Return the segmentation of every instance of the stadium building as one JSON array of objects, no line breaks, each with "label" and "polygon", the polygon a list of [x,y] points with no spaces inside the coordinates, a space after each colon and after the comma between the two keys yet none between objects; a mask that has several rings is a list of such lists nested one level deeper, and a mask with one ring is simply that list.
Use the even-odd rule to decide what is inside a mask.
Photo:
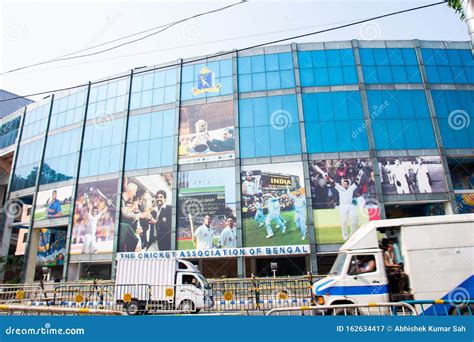
[{"label": "stadium building", "polygon": [[141,68],[64,92],[53,94],[12,114],[22,118],[6,198],[5,219],[0,256],[8,255],[10,269],[4,272],[5,281],[19,275],[10,268],[22,269],[21,276],[29,281],[45,273],[51,279],[71,280],[114,277],[114,262],[117,253],[138,253],[142,257],[182,257],[197,263],[206,277],[242,277],[271,275],[274,267],[278,276],[327,272],[339,247],[364,223],[376,219],[474,212],[474,65],[469,42],[418,41],[353,41],[289,44],[174,61],[153,67]]}]

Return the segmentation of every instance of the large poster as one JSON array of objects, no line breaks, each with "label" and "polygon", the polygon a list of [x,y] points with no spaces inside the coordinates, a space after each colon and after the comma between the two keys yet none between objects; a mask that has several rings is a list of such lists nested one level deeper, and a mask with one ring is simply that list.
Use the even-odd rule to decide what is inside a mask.
[{"label": "large poster", "polygon": [[46,219],[52,219],[67,216],[70,214],[72,198],[72,186],[64,186],[66,187],[55,188],[50,190],[46,190],[38,192],[36,200],[36,204],[34,213],[34,217],[35,221]]},{"label": "large poster", "polygon": [[382,191],[384,195],[403,194],[438,193],[447,192],[447,186],[444,174],[444,170],[440,157],[436,156],[426,157],[388,157],[378,158],[378,162],[379,170],[381,175]]},{"label": "large poster", "polygon": [[66,243],[67,229],[55,229],[41,228],[40,231],[37,258],[37,266],[56,266],[64,264],[64,258],[66,254]]},{"label": "large poster", "polygon": [[125,178],[122,193],[121,212],[119,242],[118,252],[162,251],[171,249],[172,202],[172,173],[163,173],[159,174]]},{"label": "large poster", "polygon": [[242,167],[241,177],[242,195],[242,219],[244,246],[248,247],[257,246],[277,246],[303,244],[309,243],[307,232],[307,213],[302,162],[294,163],[268,164]]},{"label": "large poster", "polygon": [[474,213],[474,193],[465,193],[461,194],[457,194],[455,195],[456,201],[456,207],[454,211],[455,214],[465,214]]},{"label": "large poster", "polygon": [[357,159],[328,160],[309,161],[309,168],[316,242],[320,244],[343,243],[363,224],[371,220],[376,220],[380,219],[379,207],[376,198],[376,191],[373,165],[370,159]]},{"label": "large poster", "polygon": [[180,164],[230,159],[234,159],[235,154],[234,118],[232,101],[213,103],[183,107],[180,112],[179,145],[178,151]]},{"label": "large poster", "polygon": [[86,183],[78,185],[75,204],[71,242],[70,254],[112,253],[115,228],[116,202],[117,195],[118,179]]},{"label": "large poster", "polygon": [[178,172],[178,183],[177,242],[177,250],[193,249],[202,250],[216,248],[232,248],[237,247],[236,221],[235,176],[235,168],[228,168],[186,171]]}]

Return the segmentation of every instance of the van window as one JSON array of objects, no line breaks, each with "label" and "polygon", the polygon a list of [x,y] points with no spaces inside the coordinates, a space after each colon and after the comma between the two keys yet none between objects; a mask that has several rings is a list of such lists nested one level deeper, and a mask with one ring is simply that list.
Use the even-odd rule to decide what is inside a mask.
[{"label": "van window", "polygon": [[355,275],[359,274],[376,272],[377,269],[374,255],[354,255],[356,256],[352,256],[348,273],[350,275]]},{"label": "van window", "polygon": [[182,262],[180,262],[182,261],[178,262],[178,269],[181,270],[187,270],[187,266]]},{"label": "van window", "polygon": [[201,288],[201,284],[199,280],[193,275],[186,274],[182,276],[182,283],[184,284],[193,285],[197,288]]}]

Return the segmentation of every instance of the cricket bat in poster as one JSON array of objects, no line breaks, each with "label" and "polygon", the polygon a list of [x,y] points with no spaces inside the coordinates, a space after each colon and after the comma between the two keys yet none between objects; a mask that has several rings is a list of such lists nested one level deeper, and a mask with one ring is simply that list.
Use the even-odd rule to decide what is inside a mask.
[{"label": "cricket bat in poster", "polygon": [[193,218],[191,213],[188,214],[188,215],[190,223],[191,232],[192,236],[193,246],[196,247],[195,228],[194,230],[194,227]]}]

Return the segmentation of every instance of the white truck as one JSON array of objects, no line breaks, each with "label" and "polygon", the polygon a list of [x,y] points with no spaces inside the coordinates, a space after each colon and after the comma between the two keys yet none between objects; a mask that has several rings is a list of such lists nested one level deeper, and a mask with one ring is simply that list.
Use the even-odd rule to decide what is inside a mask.
[{"label": "white truck", "polygon": [[165,259],[156,258],[155,253],[151,252],[142,252],[140,253],[117,253],[116,264],[115,299],[118,304],[122,304],[127,313],[132,315],[149,311],[179,311],[196,313],[203,309],[213,307],[212,289],[208,282],[191,262],[175,258]]},{"label": "white truck", "polygon": [[[466,303],[460,310],[464,314],[468,311],[467,302],[474,299],[474,214],[465,214],[461,215],[435,216],[372,221],[359,228],[349,240],[342,246],[329,274],[313,284],[313,293],[318,305],[383,303],[410,300],[425,300],[448,299]],[[398,293],[398,290],[394,291],[393,278],[389,281],[384,261],[384,252],[381,248],[382,241],[393,245],[401,258],[403,271],[408,277],[408,293]],[[452,314],[456,308],[452,307],[447,311]],[[429,306],[430,311],[435,306]]]}]

